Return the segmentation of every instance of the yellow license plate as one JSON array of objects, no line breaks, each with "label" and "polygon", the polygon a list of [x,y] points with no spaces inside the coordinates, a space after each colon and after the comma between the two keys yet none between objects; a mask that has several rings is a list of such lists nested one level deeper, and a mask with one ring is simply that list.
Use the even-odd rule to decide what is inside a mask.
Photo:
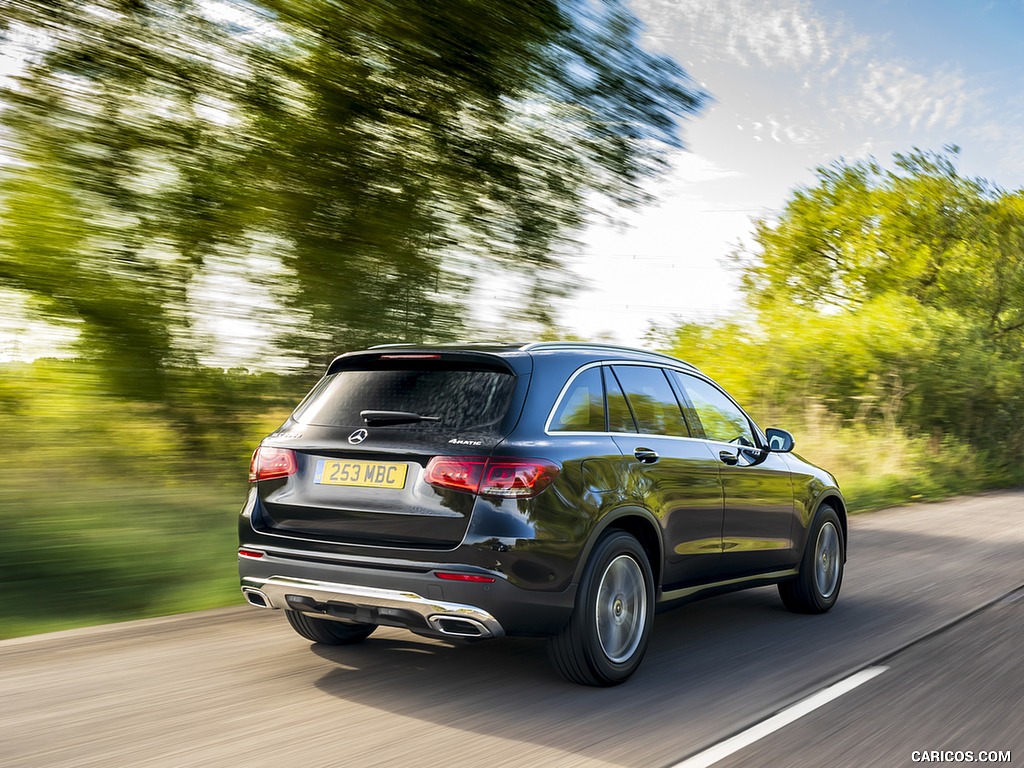
[{"label": "yellow license plate", "polygon": [[390,462],[335,460],[318,460],[313,483],[332,485],[400,489],[404,487],[406,480],[408,465]]}]

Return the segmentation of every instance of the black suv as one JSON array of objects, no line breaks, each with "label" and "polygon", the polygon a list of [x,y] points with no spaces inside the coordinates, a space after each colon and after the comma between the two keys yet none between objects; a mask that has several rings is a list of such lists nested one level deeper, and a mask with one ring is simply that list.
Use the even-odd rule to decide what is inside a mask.
[{"label": "black suv", "polygon": [[832,475],[792,455],[793,437],[781,429],[760,430],[724,391],[688,363],[660,354],[600,344],[534,343],[379,347],[339,356],[287,421],[255,450],[250,471],[251,491],[240,516],[239,567],[243,594],[256,607],[283,609],[293,629],[315,643],[346,644],[362,641],[379,625],[402,627],[422,635],[473,640],[511,635],[549,636],[552,662],[567,679],[587,685],[617,685],[635,672],[647,648],[654,610],[708,594],[774,583],[789,609],[813,614],[829,610],[838,598],[846,554],[846,506]]}]

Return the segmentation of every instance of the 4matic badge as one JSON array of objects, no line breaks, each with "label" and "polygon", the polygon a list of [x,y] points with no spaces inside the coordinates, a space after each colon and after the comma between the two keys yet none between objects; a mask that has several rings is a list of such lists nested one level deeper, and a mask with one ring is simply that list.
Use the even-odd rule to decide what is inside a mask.
[{"label": "4matic badge", "polygon": [[481,446],[483,443],[483,441],[473,440],[466,440],[458,438],[453,438],[448,441],[449,444],[461,445],[476,446]]}]

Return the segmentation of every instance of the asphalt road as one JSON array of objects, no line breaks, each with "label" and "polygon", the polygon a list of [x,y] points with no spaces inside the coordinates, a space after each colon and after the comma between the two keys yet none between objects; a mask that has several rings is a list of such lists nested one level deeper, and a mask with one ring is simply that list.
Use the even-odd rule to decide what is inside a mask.
[{"label": "asphalt road", "polygon": [[931,757],[937,752],[945,762],[1011,764],[1014,754],[1019,765],[1024,758],[1024,589],[988,607],[980,613],[884,661],[885,671],[869,682],[785,728],[717,763],[715,768],[737,768],[748,766],[822,765],[831,768],[852,768],[939,762]]},{"label": "asphalt road", "polygon": [[508,639],[459,647],[383,628],[359,647],[315,648],[292,632],[280,614],[248,606],[0,642],[0,765],[7,767],[234,766],[671,766],[868,664],[883,663],[889,670],[859,688],[723,761],[718,766],[908,766],[914,749],[1011,750],[1024,762],[1024,600],[1000,599],[1024,583],[1024,492],[1005,492],[854,517],[847,574],[837,608],[822,617],[797,616],[783,610],[773,587],[703,601],[657,616],[651,649],[641,669],[626,685],[611,689],[588,689],[564,683],[547,665],[542,641]]}]

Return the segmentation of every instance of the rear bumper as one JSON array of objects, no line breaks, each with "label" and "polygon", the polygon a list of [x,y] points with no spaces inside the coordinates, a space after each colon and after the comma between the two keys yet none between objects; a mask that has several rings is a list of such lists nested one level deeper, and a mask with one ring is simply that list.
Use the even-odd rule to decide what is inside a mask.
[{"label": "rear bumper", "polygon": [[319,617],[393,626],[439,635],[481,639],[504,636],[505,632],[499,622],[488,612],[475,606],[426,598],[414,592],[319,581],[281,576],[267,578],[243,577],[241,583],[242,592],[251,604],[272,609],[288,609]]},{"label": "rear bumper", "polygon": [[[238,565],[242,591],[249,603],[264,608],[293,610],[315,617],[403,628],[430,636],[484,639],[509,635],[544,636],[559,632],[570,616],[575,602],[576,584],[562,591],[527,590],[510,582],[501,571],[484,569],[477,565],[386,560],[368,557],[354,558],[248,543],[242,548],[262,553],[257,557],[238,556]],[[495,579],[487,584],[439,579],[438,572],[471,574]]]}]

